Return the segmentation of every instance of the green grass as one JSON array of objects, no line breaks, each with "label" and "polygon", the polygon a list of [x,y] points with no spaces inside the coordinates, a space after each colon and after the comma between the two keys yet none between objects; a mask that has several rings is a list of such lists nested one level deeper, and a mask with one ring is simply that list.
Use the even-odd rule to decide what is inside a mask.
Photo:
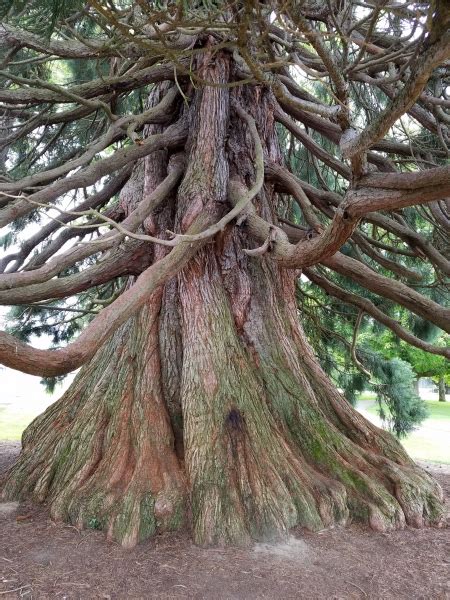
[{"label": "green grass", "polygon": [[450,402],[441,402],[433,400],[434,401],[427,400],[427,405],[430,414],[428,418],[435,420],[450,420]]},{"label": "green grass", "polygon": [[413,432],[401,442],[409,454],[415,459],[432,461],[450,464],[450,446],[448,441],[450,438],[450,402],[442,403],[444,402],[432,401],[425,401],[429,410],[429,417],[423,422],[423,429]]},{"label": "green grass", "polygon": [[15,441],[20,440],[23,431],[37,415],[34,413],[15,413],[4,406],[0,406],[0,440]]},{"label": "green grass", "polygon": [[376,400],[376,394],[373,392],[367,391],[363,391],[358,398],[358,403],[363,402],[372,402]]},{"label": "green grass", "polygon": [[[428,418],[423,422],[427,424],[429,420],[444,421],[448,422],[450,427],[450,402],[441,402],[434,400],[426,400],[426,404],[429,414]],[[371,414],[378,415],[378,406],[375,400],[375,394],[372,398],[363,398],[363,403],[367,402],[368,405],[362,404],[362,408]],[[359,399],[357,403],[361,403]]]},{"label": "green grass", "polygon": [[402,445],[411,457],[415,460],[420,460],[448,464],[450,464],[450,454],[448,440],[450,437],[450,428],[444,435],[432,435],[418,431],[413,432],[405,439],[401,440]]},{"label": "green grass", "polygon": [[[414,431],[405,438],[401,440],[403,446],[413,459],[450,464],[450,453],[448,440],[450,439],[450,402],[443,403],[436,400],[426,400],[426,404],[428,408],[429,414],[428,418],[423,422],[419,430]],[[358,407],[371,415],[378,416],[378,409],[375,399],[375,394],[368,392],[364,392],[358,401]]]}]

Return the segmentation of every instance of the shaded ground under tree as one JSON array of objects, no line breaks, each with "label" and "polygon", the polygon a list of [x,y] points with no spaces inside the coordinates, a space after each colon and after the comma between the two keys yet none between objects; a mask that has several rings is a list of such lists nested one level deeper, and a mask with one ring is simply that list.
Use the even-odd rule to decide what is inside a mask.
[{"label": "shaded ground under tree", "polygon": [[[187,534],[167,534],[153,538],[131,550],[125,551],[116,544],[107,542],[99,532],[83,531],[52,522],[46,509],[26,502],[6,518],[0,517],[0,590],[6,598],[17,598],[20,590],[24,597],[52,598],[58,595],[73,599],[141,597],[205,600],[211,598],[222,600],[298,599],[345,598],[355,600],[366,598],[401,599],[444,598],[448,590],[447,530],[438,529],[414,529],[386,534],[370,532],[365,528],[354,525],[345,529],[331,529],[314,536],[300,530],[294,530],[288,545],[260,545],[251,550],[227,549],[202,549],[193,545]],[[441,484],[448,498],[450,494],[450,471],[448,466],[424,465]],[[14,460],[19,450],[18,443],[0,443],[0,473]],[[20,588],[9,595],[3,592]]]}]

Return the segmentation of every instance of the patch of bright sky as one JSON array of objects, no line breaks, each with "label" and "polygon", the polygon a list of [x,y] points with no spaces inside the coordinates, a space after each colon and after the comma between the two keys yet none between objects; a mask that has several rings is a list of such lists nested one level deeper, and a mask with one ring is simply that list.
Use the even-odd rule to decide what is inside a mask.
[{"label": "patch of bright sky", "polygon": [[[318,87],[329,96],[329,102],[332,103],[332,98],[329,93],[328,84],[317,79],[312,78],[301,65],[289,65],[290,72],[296,83],[300,85],[306,90],[313,94],[317,94]],[[420,132],[422,126],[407,114],[401,118],[402,129],[400,133],[412,136]],[[356,116],[355,107],[350,98],[350,107],[353,113],[352,126],[362,130],[368,125],[364,120],[363,115]],[[377,31],[382,30],[389,31],[389,23],[386,12],[382,8],[377,24]],[[355,19],[360,20],[368,16],[373,10],[365,7],[357,6],[355,12]],[[404,37],[406,37],[413,31],[409,21],[404,20],[402,21]],[[393,126],[389,131],[388,137],[396,138],[398,141],[398,126]],[[411,35],[411,41],[419,38],[423,31],[423,27],[417,27],[415,32]],[[360,47],[354,43],[350,45],[355,53],[359,51]],[[426,17],[419,17],[422,26],[425,25]],[[313,47],[306,43],[304,44],[310,51],[314,51]],[[412,4],[407,2],[402,5],[407,8]],[[385,106],[379,106],[380,112]],[[275,20],[275,13],[272,19]]]},{"label": "patch of bright sky", "polygon": [[[32,415],[37,415],[42,412],[45,408],[58,399],[62,393],[70,384],[75,375],[70,373],[62,383],[57,385],[54,394],[48,394],[43,386],[40,382],[41,378],[36,376],[29,375],[0,365],[0,409],[4,408],[8,410],[9,414],[16,413],[18,415],[25,413]],[[40,338],[33,338],[32,342],[35,347],[46,348],[50,346],[50,338],[44,336]],[[0,307],[0,329],[4,329],[6,325],[6,319],[7,307]],[[0,420],[2,417],[2,411],[0,410]]]}]

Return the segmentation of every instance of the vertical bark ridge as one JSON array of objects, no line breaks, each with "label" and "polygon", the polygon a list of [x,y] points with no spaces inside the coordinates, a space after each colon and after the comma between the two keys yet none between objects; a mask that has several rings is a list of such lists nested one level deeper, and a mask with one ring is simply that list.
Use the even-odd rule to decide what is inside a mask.
[{"label": "vertical bark ridge", "polygon": [[[338,393],[335,389],[327,390],[326,401],[322,381],[323,373],[313,357],[300,326],[294,298],[293,273],[289,283],[286,273],[278,273],[273,263],[247,258],[248,264],[243,268],[237,240],[232,247],[238,250],[230,263],[231,250],[222,254],[228,259],[225,277],[235,280],[227,285],[227,289],[246,289],[246,321],[242,324],[242,307],[237,294],[230,295],[232,305],[238,298],[238,305],[234,311],[236,327],[241,331],[241,338],[251,355],[263,381],[270,409],[287,432],[287,437],[312,469],[326,477],[328,486],[332,488],[338,481],[346,487],[348,507],[353,517],[369,523],[375,529],[401,528],[405,522],[418,527],[425,523],[439,522],[441,515],[439,486],[422,470],[413,463],[392,436],[365,422],[368,433],[360,436],[351,435],[359,416],[344,399],[347,423],[334,412],[334,418],[330,418],[332,400],[336,401]],[[247,278],[247,283],[236,284],[236,277]]]},{"label": "vertical bark ridge", "polygon": [[[284,534],[297,523],[314,531],[334,521],[332,501],[327,499],[318,474],[315,485],[309,475],[308,466],[293,453],[265,404],[265,390],[240,343],[215,258],[202,251],[193,265],[184,270],[180,285],[183,320],[184,356],[182,389],[187,474],[191,485],[194,538],[199,543],[243,543],[252,539],[272,539]],[[333,491],[345,495],[345,490],[336,483]],[[341,511],[345,515],[344,502],[339,498]]]},{"label": "vertical bark ridge", "polygon": [[72,386],[63,397],[30,425],[23,439],[23,451],[14,469],[14,477],[8,479],[3,493],[8,497],[32,497],[39,501],[49,501],[53,518],[66,520],[80,527],[100,528],[106,530],[109,537],[128,547],[156,532],[180,527],[185,521],[186,504],[184,476],[174,451],[173,435],[159,380],[158,317],[162,293],[161,289],[137,316],[120,329],[111,341],[89,366],[81,371]]},{"label": "vertical bark ridge", "polygon": [[[144,308],[118,331],[80,372],[65,395],[32,423],[23,435],[23,452],[6,480],[4,495],[8,498],[31,498],[49,503],[52,515],[81,527],[104,528],[108,536],[129,547],[157,532],[186,526],[190,517],[194,540],[200,544],[248,544],[253,540],[280,539],[296,524],[311,530],[358,520],[380,530],[441,523],[443,509],[441,488],[410,459],[394,437],[369,423],[349,405],[323,372],[303,332],[295,299],[295,271],[280,270],[269,257],[249,257],[242,251],[253,244],[243,226],[230,225],[199,251],[179,276],[152,294]],[[223,88],[233,74],[230,54],[211,51],[198,55],[197,74],[214,85],[190,89],[192,99],[181,108],[189,124],[185,174],[177,193],[155,209],[142,226],[142,232],[165,237],[168,228],[184,233],[197,218],[212,224],[227,210],[227,189],[230,175],[250,187],[254,181],[253,142],[245,124],[230,110],[230,97],[254,117],[267,160],[282,161],[274,123],[274,99],[270,90],[262,86]],[[137,164],[119,202],[126,215],[165,177],[171,157],[163,148]],[[261,216],[276,224],[274,188],[267,182],[253,203]],[[157,105],[170,84],[155,85],[149,97],[148,106]],[[149,258],[156,261],[167,253],[167,247],[148,245]],[[143,135],[164,131],[162,125],[149,125]]]}]

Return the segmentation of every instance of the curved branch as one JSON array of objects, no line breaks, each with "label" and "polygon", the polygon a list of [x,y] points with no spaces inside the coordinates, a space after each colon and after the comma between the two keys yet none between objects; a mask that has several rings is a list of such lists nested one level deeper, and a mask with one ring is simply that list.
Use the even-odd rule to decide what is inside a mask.
[{"label": "curved branch", "polygon": [[414,290],[402,283],[383,276],[377,273],[357,260],[337,252],[336,255],[321,261],[323,265],[353,280],[363,287],[377,294],[385,297],[407,308],[412,312],[435,324],[446,332],[450,332],[450,310],[423,296]]},{"label": "curved branch", "polygon": [[[121,235],[118,239],[114,233],[107,233],[98,240],[76,248],[72,248],[37,269],[30,271],[0,275],[0,289],[11,295],[6,299],[5,304],[14,304],[12,297],[17,288],[46,282],[65,269],[90,256],[110,249],[122,239]],[[184,163],[181,157],[176,157],[171,163],[171,168],[167,176],[155,189],[150,195],[145,197],[136,208],[122,223],[130,230],[135,230],[145,219],[167,196],[177,184],[184,170]]]},{"label": "curved branch", "polygon": [[353,217],[362,217],[371,212],[387,210],[391,211],[440,199],[450,193],[450,165],[412,173],[395,173],[371,174],[360,179],[357,187],[349,190],[346,195],[346,200],[349,204],[349,211]]},{"label": "curved branch", "polygon": [[[102,177],[118,170],[124,166],[160,149],[174,148],[180,145],[185,141],[187,134],[187,128],[185,122],[180,122],[167,128],[163,133],[153,135],[143,142],[138,144],[118,150],[111,156],[98,161],[68,177],[58,180],[42,190],[30,195],[28,199],[40,203],[49,204],[66,192],[81,187],[86,187],[93,184]],[[0,227],[5,226],[13,220],[26,215],[36,209],[26,198],[20,199],[0,210]]]},{"label": "curved branch", "polygon": [[325,150],[318,144],[279,108],[277,108],[274,112],[275,119],[290,131],[311,153],[346,179],[349,180],[351,176],[350,169],[343,163]]},{"label": "curved branch", "polygon": [[7,46],[16,45],[34,50],[49,55],[57,56],[63,58],[97,58],[101,56],[110,57],[119,57],[138,58],[142,56],[143,50],[139,45],[131,43],[123,44],[116,48],[111,44],[112,40],[108,39],[99,41],[98,39],[89,39],[89,45],[85,44],[76,40],[58,40],[42,38],[28,31],[19,29],[7,23],[0,23],[0,46],[6,45]]},{"label": "curved branch", "polygon": [[351,157],[364,152],[378,140],[382,139],[392,125],[413,106],[423,90],[434,69],[450,57],[450,32],[446,32],[437,42],[430,45],[427,51],[418,58],[413,72],[404,86],[397,96],[360,135],[347,136],[341,145],[341,149],[345,157]]},{"label": "curved branch", "polygon": [[303,272],[312,282],[319,286],[328,294],[335,297],[344,302],[355,306],[362,310],[394,332],[399,338],[410,344],[427,352],[434,354],[443,356],[450,359],[450,348],[441,347],[435,346],[415,336],[402,327],[399,322],[387,315],[369,300],[355,294],[348,292],[317,273],[314,269],[308,268]]},{"label": "curved branch", "polygon": [[255,120],[236,103],[233,108],[240,118],[246,122],[252,136],[254,144],[255,156],[254,160],[255,164],[255,182],[251,189],[245,192],[230,211],[215,224],[203,231],[195,235],[176,234],[174,242],[178,240],[189,241],[195,241],[203,239],[207,239],[222,231],[225,227],[230,222],[247,208],[255,196],[260,192],[264,182],[264,160],[262,144],[257,130]]},{"label": "curved branch", "polygon": [[[380,206],[385,206],[386,199],[382,191],[374,191],[369,188],[362,188],[361,191],[356,191],[356,204],[354,208],[351,202],[347,208],[352,218],[362,215],[365,221],[379,226],[397,236],[413,248],[415,255],[426,255],[444,274],[450,274],[450,262],[424,238],[417,232],[380,213],[373,212],[373,204],[366,205],[367,200],[372,201]],[[333,192],[321,190],[306,182],[300,180],[286,169],[274,163],[266,163],[265,168],[267,177],[274,178],[281,188],[297,198],[298,190],[303,189],[307,195],[328,217],[332,217],[333,211],[329,209],[329,205],[336,207],[341,206],[344,201],[339,194]],[[418,204],[417,199],[430,202],[429,198],[435,195],[439,196],[442,191],[431,185],[429,189],[425,188],[417,191],[387,190],[389,207],[392,211],[397,207],[397,202],[408,204]],[[353,191],[349,191],[346,198],[353,201]],[[385,175],[377,175],[381,181]],[[447,170],[447,166],[441,169]],[[361,205],[358,204],[361,197]],[[370,208],[370,212],[364,212]],[[432,177],[429,182],[432,184]]]},{"label": "curved branch", "polygon": [[[84,99],[96,98],[112,92],[127,92],[149,84],[174,79],[174,68],[171,63],[159,64],[134,72],[119,76],[106,77],[78,85],[68,87],[67,91],[72,96],[78,96]],[[38,87],[34,87],[10,90],[0,88],[0,102],[13,105],[21,104],[62,103],[72,103],[73,99],[69,98],[66,94],[44,89]],[[188,61],[182,61],[183,65],[188,66]]]},{"label": "curved branch", "polygon": [[18,305],[54,299],[66,298],[91,288],[108,282],[120,276],[135,275],[139,273],[148,266],[151,258],[147,245],[141,242],[130,241],[126,244],[115,248],[106,256],[99,260],[93,265],[79,272],[61,277],[57,277],[42,283],[23,286],[0,292],[0,305]]},{"label": "curved branch", "polygon": [[[140,308],[157,288],[179,272],[197,252],[205,242],[200,241],[195,243],[185,242],[174,248],[169,254],[152,265],[139,276],[135,284],[121,295],[111,304],[100,312],[74,342],[62,349],[54,350],[43,350],[34,348],[5,332],[0,332],[0,362],[6,366],[29,374],[50,377],[65,374],[78,368],[92,358],[97,351],[112,334]],[[190,233],[195,233],[211,224],[206,218],[199,217],[190,229]]]},{"label": "curved branch", "polygon": [[173,106],[178,94],[177,88],[173,86],[164,96],[159,104],[138,115],[128,116],[121,117],[112,124],[103,136],[98,139],[80,156],[72,160],[66,161],[60,166],[28,176],[14,182],[0,183],[0,196],[2,190],[10,193],[19,191],[48,183],[88,163],[100,152],[115,142],[126,137],[126,129],[133,125],[134,129],[142,127],[145,124],[167,122],[171,115]]},{"label": "curved branch", "polygon": [[[307,266],[311,266],[334,254],[351,235],[357,224],[357,220],[347,219],[345,207],[341,207],[336,210],[333,220],[326,229],[320,226],[320,234],[316,237],[303,239],[296,244],[290,244],[286,234],[282,229],[271,224],[257,215],[253,207],[249,206],[245,214],[245,222],[251,234],[270,248],[271,256],[277,260],[281,266],[298,269]],[[247,189],[240,182],[230,180],[229,191],[230,201],[235,205],[246,195]],[[271,244],[267,243],[268,238]]]},{"label": "curved branch", "polygon": [[[21,244],[20,250],[16,253],[5,256],[0,262],[0,272],[3,273],[10,262],[15,261],[14,265],[8,269],[10,273],[18,270],[33,249],[49,237],[53,233],[63,226],[76,218],[70,214],[60,215],[57,221],[51,221],[30,238]],[[98,192],[90,196],[76,207],[75,211],[83,211],[92,208],[94,209],[102,206],[118,193],[128,179],[131,173],[131,165],[123,169],[117,176],[106,184],[105,187]]]},{"label": "curved branch", "polygon": [[393,219],[381,214],[370,212],[365,217],[365,221],[381,227],[397,236],[410,246],[414,250],[416,255],[423,257],[427,257],[431,263],[441,270],[445,274],[450,275],[450,261],[445,258],[431,243],[414,230],[393,220]]},{"label": "curved branch", "polygon": [[371,239],[363,237],[357,230],[353,234],[352,238],[365,254],[382,266],[398,276],[417,282],[420,282],[423,278],[420,273],[406,267],[400,263],[389,259],[373,247],[372,248]]}]

